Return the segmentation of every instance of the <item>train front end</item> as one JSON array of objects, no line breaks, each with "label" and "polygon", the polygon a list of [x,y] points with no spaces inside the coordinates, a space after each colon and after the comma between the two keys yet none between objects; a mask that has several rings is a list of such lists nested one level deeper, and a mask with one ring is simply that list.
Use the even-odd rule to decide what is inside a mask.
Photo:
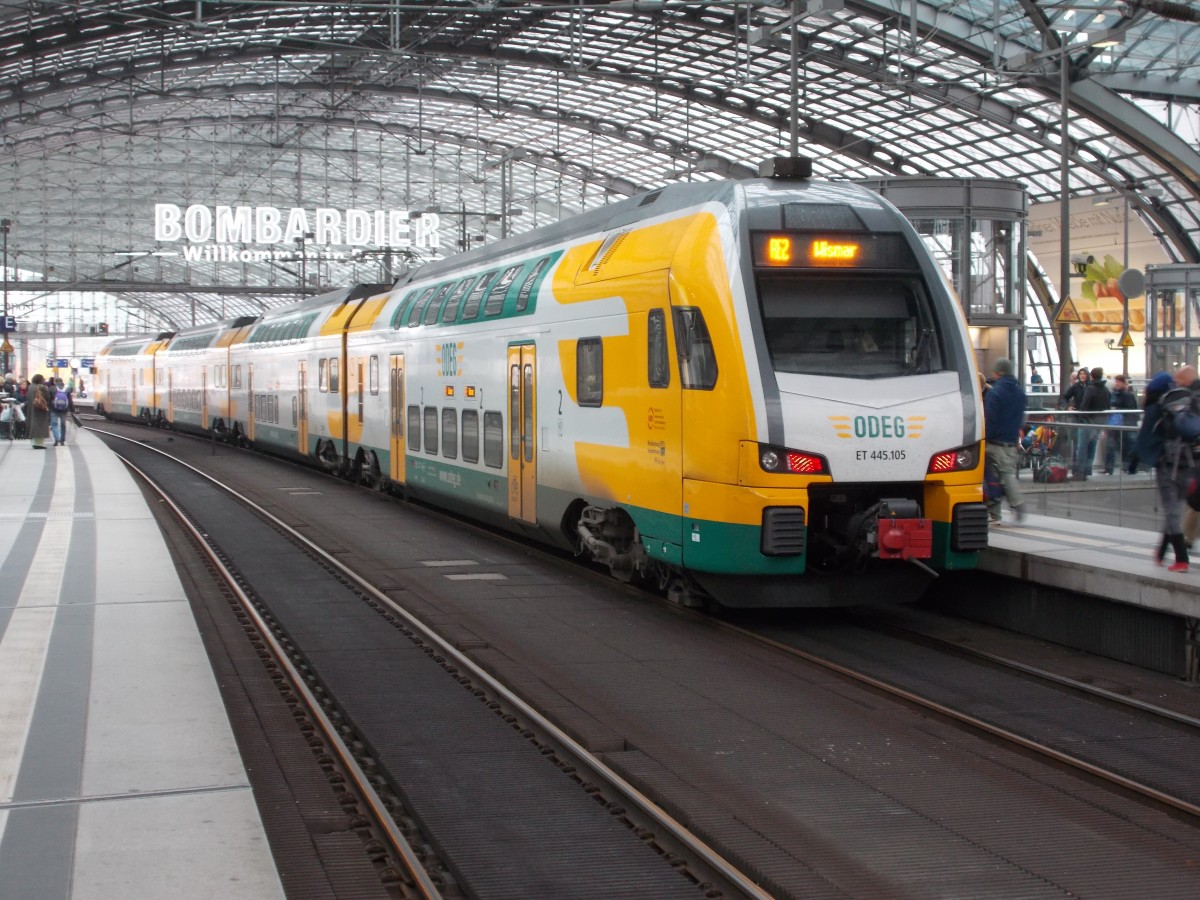
[{"label": "train front end", "polygon": [[[987,542],[987,511],[982,501],[983,423],[972,349],[957,300],[912,226],[886,201],[859,187],[784,180],[746,182],[738,259],[746,313],[739,333],[754,346],[743,346],[756,406],[754,434],[739,443],[736,501],[713,518],[732,525],[721,541],[707,540],[708,553],[688,566],[703,587],[727,606],[813,606],[904,602],[917,598],[937,573],[973,567]],[[706,507],[706,485],[694,485],[691,511]],[[746,580],[749,567],[765,577]],[[719,562],[728,554],[728,572]]]}]

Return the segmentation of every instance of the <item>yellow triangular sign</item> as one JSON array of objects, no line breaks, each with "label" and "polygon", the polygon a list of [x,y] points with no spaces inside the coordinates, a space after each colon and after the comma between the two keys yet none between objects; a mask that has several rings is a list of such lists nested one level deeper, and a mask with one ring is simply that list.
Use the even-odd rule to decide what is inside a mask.
[{"label": "yellow triangular sign", "polygon": [[1082,320],[1078,312],[1072,299],[1068,296],[1061,304],[1054,317],[1055,324],[1063,324],[1080,323]]},{"label": "yellow triangular sign", "polygon": [[1135,345],[1128,328],[1123,333],[1119,342],[1119,346],[1122,348],[1131,348]]}]

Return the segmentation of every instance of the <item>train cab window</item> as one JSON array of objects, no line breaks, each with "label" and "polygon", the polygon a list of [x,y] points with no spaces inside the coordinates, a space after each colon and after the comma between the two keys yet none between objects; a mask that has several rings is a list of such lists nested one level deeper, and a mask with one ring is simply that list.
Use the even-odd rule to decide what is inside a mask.
[{"label": "train cab window", "polygon": [[421,417],[419,405],[410,405],[407,409],[407,417],[408,449],[413,452],[419,452],[421,449]]},{"label": "train cab window", "polygon": [[318,390],[323,393],[329,391],[328,380],[328,375],[327,360],[323,358],[318,361]]},{"label": "train cab window", "polygon": [[379,377],[380,372],[379,367],[379,356],[373,355],[369,358],[368,373],[368,388],[371,395],[378,395],[380,386]]},{"label": "train cab window", "polygon": [[670,383],[670,368],[669,353],[664,310],[655,309],[648,312],[648,367],[647,371],[648,383],[651,388],[667,388]]},{"label": "train cab window", "polygon": [[471,291],[464,302],[459,321],[464,322],[474,320],[478,313],[481,302],[490,284],[494,279],[497,273],[491,271],[482,277]]},{"label": "train cab window", "polygon": [[494,468],[502,468],[504,459],[504,439],[503,416],[501,412],[495,411],[485,411],[484,416],[483,440],[484,446],[484,461],[486,466]]},{"label": "train cab window", "polygon": [[463,461],[469,463],[479,463],[479,440],[480,436],[479,423],[479,415],[477,410],[463,410],[461,420],[461,444]]},{"label": "train cab window", "polygon": [[585,338],[577,341],[577,395],[580,406],[589,407],[598,407],[602,405],[603,397],[603,351],[601,338]]},{"label": "train cab window", "polygon": [[458,415],[456,409],[444,408],[441,414],[441,433],[442,455],[449,459],[456,459],[458,448]]},{"label": "train cab window", "polygon": [[339,375],[339,360],[336,358],[329,358],[329,392],[336,393],[340,390]]},{"label": "train cab window", "polygon": [[471,277],[462,279],[455,285],[453,290],[445,300],[440,311],[439,321],[446,323],[454,321],[461,301],[475,280]]},{"label": "train cab window", "polygon": [[505,299],[509,288],[515,280],[521,269],[520,264],[507,268],[488,293],[484,309],[484,317],[491,317],[496,316],[502,313]]},{"label": "train cab window", "polygon": [[431,325],[437,322],[443,304],[451,291],[453,283],[443,285],[431,299],[426,308],[423,316],[422,323],[426,325]]},{"label": "train cab window", "polygon": [[423,417],[424,431],[424,452],[435,456],[438,452],[439,415],[436,407],[430,406],[425,408]]},{"label": "train cab window", "polygon": [[522,312],[527,309],[530,300],[534,289],[540,277],[550,263],[550,257],[543,257],[536,262],[530,273],[524,280],[518,292],[516,303],[516,312]]},{"label": "train cab window", "polygon": [[432,287],[427,289],[415,303],[411,307],[408,315],[407,326],[414,327],[420,322],[425,309],[433,295],[437,287]]},{"label": "train cab window", "polygon": [[718,371],[717,363],[710,335],[701,310],[695,307],[676,307],[672,310],[675,330],[676,350],[679,364],[682,387],[686,389],[711,390],[715,387]]},{"label": "train cab window", "polygon": [[759,288],[767,345],[775,372],[830,375],[863,378],[891,377],[940,371],[944,368],[943,355],[930,305],[919,278],[890,276],[885,278],[762,278]]}]

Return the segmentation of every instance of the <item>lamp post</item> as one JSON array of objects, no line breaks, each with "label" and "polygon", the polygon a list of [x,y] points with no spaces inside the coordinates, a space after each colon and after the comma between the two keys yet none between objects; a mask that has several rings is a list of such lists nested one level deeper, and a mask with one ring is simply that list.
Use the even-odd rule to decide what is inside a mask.
[{"label": "lamp post", "polygon": [[13,347],[9,340],[9,317],[8,294],[9,280],[7,258],[8,235],[12,224],[9,218],[0,219],[0,233],[2,233],[3,259],[3,320],[2,324],[3,338],[0,348],[3,352],[3,370],[0,377],[11,370],[11,355]]}]

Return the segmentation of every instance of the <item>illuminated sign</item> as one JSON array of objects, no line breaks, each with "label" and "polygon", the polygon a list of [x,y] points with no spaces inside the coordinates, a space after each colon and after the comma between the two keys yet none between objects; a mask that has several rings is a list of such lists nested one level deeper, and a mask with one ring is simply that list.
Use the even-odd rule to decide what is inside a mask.
[{"label": "illuminated sign", "polygon": [[799,230],[791,233],[768,231],[751,234],[755,265],[767,268],[812,269],[841,268],[860,270],[899,270],[912,271],[919,268],[916,257],[903,234],[891,232],[853,233],[834,233]]},{"label": "illuminated sign", "polygon": [[791,261],[792,245],[792,241],[790,237],[782,236],[774,236],[767,239],[767,257],[770,262],[774,263],[785,264]]},{"label": "illuminated sign", "polygon": [[[171,203],[156,203],[154,207],[154,239],[159,242],[189,242],[180,251],[188,261],[260,261],[294,253],[298,246],[335,247],[380,247],[436,249],[440,247],[439,216],[434,213],[422,213],[413,218],[407,210],[368,210],[355,208],[343,209],[320,207],[314,209],[261,206],[190,205],[185,208]],[[337,257],[342,254],[323,250],[323,258]]]},{"label": "illuminated sign", "polygon": [[819,239],[813,241],[810,248],[810,255],[814,262],[822,263],[853,263],[858,256],[859,248],[858,243],[842,243]]}]

